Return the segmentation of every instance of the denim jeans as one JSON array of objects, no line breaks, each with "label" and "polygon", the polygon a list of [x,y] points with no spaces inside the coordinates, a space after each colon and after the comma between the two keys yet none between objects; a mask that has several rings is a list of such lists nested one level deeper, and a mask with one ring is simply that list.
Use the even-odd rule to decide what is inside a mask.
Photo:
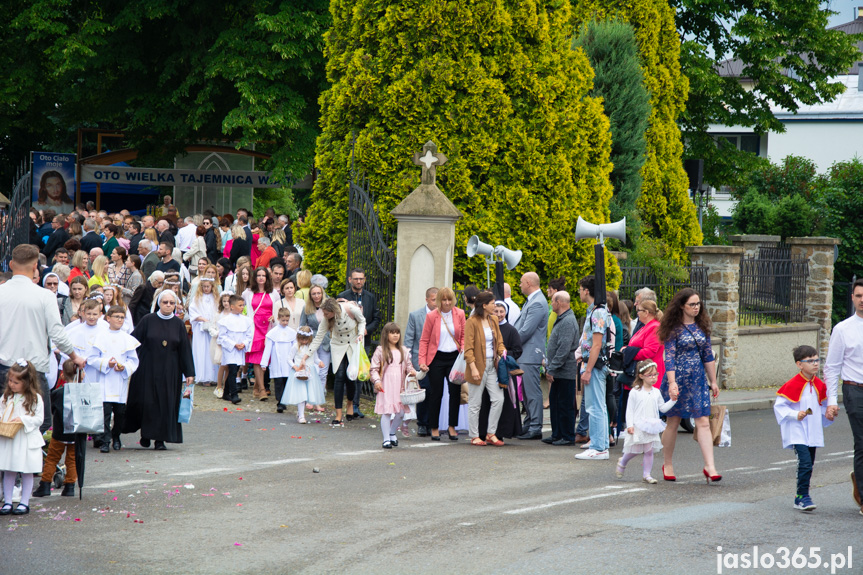
[{"label": "denim jeans", "polygon": [[815,459],[816,448],[798,444],[794,444],[794,448],[796,452],[798,460],[797,483],[797,495],[802,496],[809,496],[810,482]]},{"label": "denim jeans", "polygon": [[594,367],[591,373],[590,383],[584,387],[584,393],[585,407],[587,412],[590,438],[590,448],[599,451],[606,451],[609,446],[609,427],[606,403],[606,387],[607,367],[598,368]]}]

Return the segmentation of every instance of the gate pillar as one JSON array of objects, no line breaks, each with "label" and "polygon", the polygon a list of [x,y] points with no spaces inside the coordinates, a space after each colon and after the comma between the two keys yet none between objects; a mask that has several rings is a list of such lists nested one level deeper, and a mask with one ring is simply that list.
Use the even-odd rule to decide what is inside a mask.
[{"label": "gate pillar", "polygon": [[414,163],[422,167],[422,183],[390,213],[398,221],[395,290],[395,322],[405,329],[410,312],[421,307],[425,301],[425,292],[430,287],[451,287],[455,246],[455,222],[461,218],[462,214],[436,185],[436,168],[446,163],[446,157],[438,152],[435,144],[429,140],[423,147],[422,153],[416,153],[413,158]]}]

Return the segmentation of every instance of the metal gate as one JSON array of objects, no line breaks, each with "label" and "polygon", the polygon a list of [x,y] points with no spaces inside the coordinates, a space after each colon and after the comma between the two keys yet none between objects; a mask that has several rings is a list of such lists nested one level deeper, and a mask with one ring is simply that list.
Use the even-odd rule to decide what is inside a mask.
[{"label": "metal gate", "polygon": [[[364,270],[366,278],[365,289],[375,294],[381,315],[381,321],[374,333],[370,334],[374,345],[378,342],[381,329],[385,323],[392,321],[394,311],[395,251],[389,247],[393,242],[390,234],[384,235],[369,190],[368,178],[358,176],[352,167],[348,188],[349,196],[347,243],[347,274],[349,278],[350,270],[358,267]],[[363,384],[362,394],[369,396],[374,396],[373,386],[368,381]]]},{"label": "metal gate", "polygon": [[0,206],[0,270],[8,272],[12,251],[16,246],[28,243],[30,230],[32,224],[29,215],[31,199],[31,173],[22,163],[17,172],[17,182],[9,199],[11,203],[7,206]]}]

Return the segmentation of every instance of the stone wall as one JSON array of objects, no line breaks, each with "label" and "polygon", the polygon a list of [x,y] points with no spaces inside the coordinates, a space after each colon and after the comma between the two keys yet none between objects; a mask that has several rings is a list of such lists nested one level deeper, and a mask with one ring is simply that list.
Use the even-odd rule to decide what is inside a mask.
[{"label": "stone wall", "polygon": [[738,360],[734,386],[743,388],[762,387],[778,388],[798,372],[792,357],[792,350],[799,345],[810,345],[818,349],[820,342],[820,325],[816,323],[794,323],[757,326],[740,326],[738,334]]}]

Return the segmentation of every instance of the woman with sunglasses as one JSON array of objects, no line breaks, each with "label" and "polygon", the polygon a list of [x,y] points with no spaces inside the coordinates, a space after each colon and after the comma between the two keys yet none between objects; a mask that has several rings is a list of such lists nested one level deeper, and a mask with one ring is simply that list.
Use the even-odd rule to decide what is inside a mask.
[{"label": "woman with sunglasses", "polygon": [[665,310],[657,333],[659,340],[665,344],[665,375],[660,390],[666,402],[675,392],[679,394],[677,403],[667,413],[667,427],[662,437],[664,459],[663,476],[666,481],[676,481],[672,460],[679,425],[681,418],[694,418],[698,442],[704,461],[703,473],[709,482],[722,480],[715,468],[712,437],[709,428],[710,398],[718,396],[719,390],[716,380],[716,368],[710,340],[711,322],[698,292],[690,288],[685,288],[676,294]]}]

